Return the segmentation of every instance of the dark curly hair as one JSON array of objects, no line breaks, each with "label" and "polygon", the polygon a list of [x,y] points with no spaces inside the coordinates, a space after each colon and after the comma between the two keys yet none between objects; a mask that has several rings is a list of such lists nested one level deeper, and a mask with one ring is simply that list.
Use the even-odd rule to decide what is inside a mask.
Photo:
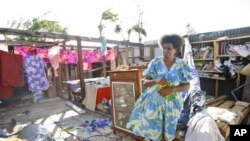
[{"label": "dark curly hair", "polygon": [[174,48],[175,48],[177,52],[176,53],[177,55],[180,51],[180,48],[183,47],[184,41],[184,40],[180,35],[174,34],[167,34],[169,35],[164,35],[160,38],[159,43],[159,47],[162,49],[163,44],[168,43],[172,44]]}]

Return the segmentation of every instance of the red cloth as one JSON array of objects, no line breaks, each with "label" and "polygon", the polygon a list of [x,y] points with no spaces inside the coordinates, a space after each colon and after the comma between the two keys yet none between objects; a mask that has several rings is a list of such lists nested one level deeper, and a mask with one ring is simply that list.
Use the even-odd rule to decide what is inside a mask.
[{"label": "red cloth", "polygon": [[110,91],[110,87],[106,87],[102,88],[98,88],[97,92],[96,103],[96,104],[101,103],[101,101],[105,98],[109,100],[111,99]]},{"label": "red cloth", "polygon": [[5,86],[9,86],[20,87],[24,85],[24,76],[23,67],[22,56],[8,53],[6,52],[0,51],[0,85]]},{"label": "red cloth", "polygon": [[13,92],[11,87],[8,86],[4,87],[6,86],[1,86],[0,84],[0,99],[8,99],[12,97],[13,96]]}]

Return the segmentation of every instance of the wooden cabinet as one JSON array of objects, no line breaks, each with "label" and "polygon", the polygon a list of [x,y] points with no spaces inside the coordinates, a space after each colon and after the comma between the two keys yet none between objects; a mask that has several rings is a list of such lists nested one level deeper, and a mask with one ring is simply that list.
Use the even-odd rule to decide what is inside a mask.
[{"label": "wooden cabinet", "polygon": [[133,134],[130,130],[126,129],[126,125],[129,119],[133,109],[134,105],[134,104],[140,95],[142,90],[142,80],[143,82],[142,71],[144,70],[130,70],[126,71],[114,71],[108,72],[110,77],[111,94],[112,100],[112,113],[113,125],[112,127],[114,131],[120,131],[124,133],[129,135],[133,135]]}]

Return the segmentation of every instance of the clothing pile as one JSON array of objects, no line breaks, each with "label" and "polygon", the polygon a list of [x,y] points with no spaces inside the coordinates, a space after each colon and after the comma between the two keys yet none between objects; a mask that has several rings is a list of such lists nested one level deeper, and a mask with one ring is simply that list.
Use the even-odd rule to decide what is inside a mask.
[{"label": "clothing pile", "polygon": [[214,64],[214,69],[218,72],[223,73],[224,77],[229,78],[230,78],[236,75],[236,73],[239,73],[240,71],[244,66],[243,62],[237,61],[238,62],[231,61],[231,59],[226,60],[220,59],[218,59],[214,61],[215,65]]},{"label": "clothing pile", "polygon": [[200,59],[213,58],[213,51],[212,47],[208,46],[204,46],[206,47],[198,47],[200,48],[196,47],[192,48],[194,57],[194,59]]},{"label": "clothing pile", "polygon": [[221,41],[219,44],[219,55],[239,55],[243,57],[246,57],[250,55],[250,42],[247,42],[243,45],[233,45],[228,43],[230,42],[226,41]]}]

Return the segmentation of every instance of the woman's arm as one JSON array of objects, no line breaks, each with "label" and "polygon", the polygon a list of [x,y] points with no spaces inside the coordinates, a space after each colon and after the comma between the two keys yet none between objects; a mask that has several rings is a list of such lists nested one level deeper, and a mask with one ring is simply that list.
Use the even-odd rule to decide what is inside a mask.
[{"label": "woman's arm", "polygon": [[155,84],[165,85],[167,83],[167,79],[163,78],[154,80],[150,77],[149,76],[145,76],[145,81],[144,86],[146,87],[150,87],[154,85]]},{"label": "woman's arm", "polygon": [[159,89],[159,94],[164,97],[172,93],[181,92],[182,92],[189,89],[190,85],[190,83],[183,83],[178,86],[170,87],[165,87],[160,90]]},{"label": "woman's arm", "polygon": [[146,76],[145,75],[145,79],[144,86],[146,87],[150,87],[154,85],[155,83],[156,85],[156,81],[151,78],[152,77]]}]

